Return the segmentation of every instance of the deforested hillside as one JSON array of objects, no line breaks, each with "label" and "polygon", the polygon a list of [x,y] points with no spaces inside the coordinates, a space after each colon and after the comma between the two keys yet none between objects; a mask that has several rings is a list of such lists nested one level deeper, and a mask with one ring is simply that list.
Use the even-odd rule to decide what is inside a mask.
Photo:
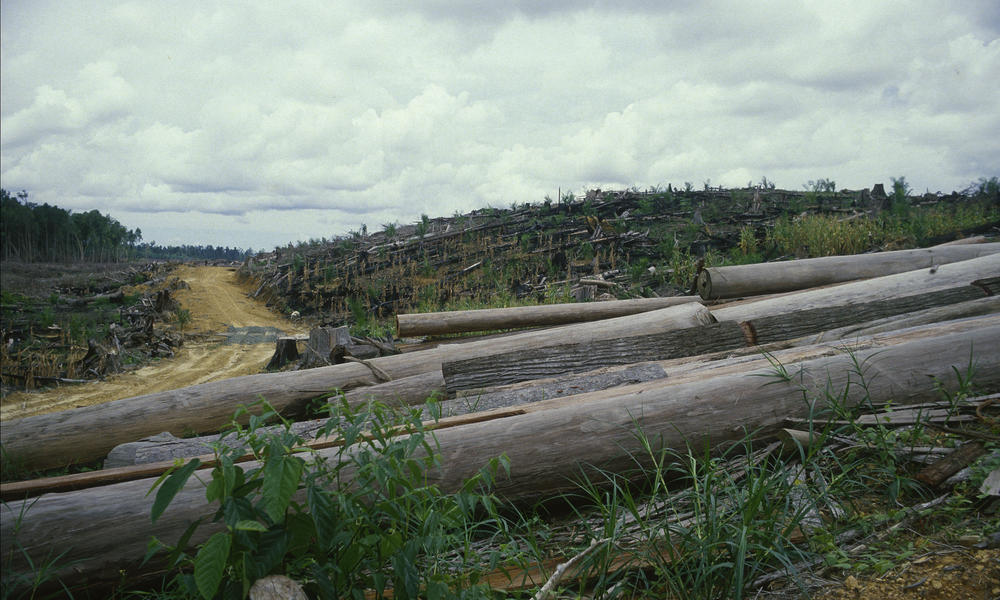
[{"label": "deforested hillside", "polygon": [[556,200],[480,209],[467,214],[432,218],[426,215],[417,224],[384,224],[380,232],[356,231],[347,236],[285,247],[246,260],[241,275],[255,282],[253,295],[287,312],[298,311],[309,321],[334,324],[349,323],[368,333],[387,333],[387,321],[393,314],[608,298],[628,298],[675,295],[691,291],[696,272],[703,267],[908,248],[948,241],[955,238],[1000,230],[1000,210],[994,189],[984,185],[961,193],[910,195],[901,177],[887,195],[881,183],[871,189],[833,191],[833,181],[813,182],[812,191],[779,190],[767,182],[743,189],[661,189],[612,191],[592,190],[583,197],[566,195]]}]

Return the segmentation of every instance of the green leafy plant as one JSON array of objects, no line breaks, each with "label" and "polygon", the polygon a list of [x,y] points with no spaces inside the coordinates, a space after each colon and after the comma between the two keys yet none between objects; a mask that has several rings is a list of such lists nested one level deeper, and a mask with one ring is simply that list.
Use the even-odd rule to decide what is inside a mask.
[{"label": "green leafy plant", "polygon": [[179,327],[184,330],[191,321],[191,313],[189,309],[181,308],[177,308],[174,312],[175,319]]},{"label": "green leafy plant", "polygon": [[[438,466],[433,439],[423,430],[419,410],[402,415],[376,404],[356,413],[344,401],[330,408],[330,419],[317,435],[339,435],[344,442],[329,456],[303,447],[304,440],[292,433],[288,422],[277,432],[265,432],[260,426],[278,416],[265,402],[235,415],[233,429],[259,462],[245,465],[236,461],[245,449],[216,445],[217,464],[206,487],[206,500],[219,506],[212,520],[224,526],[189,556],[184,546],[194,530],[189,530],[177,546],[167,547],[172,563],[182,569],[173,582],[178,589],[205,598],[243,598],[256,578],[281,572],[303,583],[309,592],[323,598],[353,598],[368,591],[380,598],[456,597],[483,596],[487,590],[478,584],[477,565],[488,564],[471,546],[472,537],[496,528],[496,502],[489,490],[497,473],[508,466],[502,456],[492,460],[455,493],[447,495],[426,482],[426,470]],[[161,478],[150,517],[156,521],[199,466],[194,460]],[[240,418],[249,418],[249,426],[238,425]]]}]

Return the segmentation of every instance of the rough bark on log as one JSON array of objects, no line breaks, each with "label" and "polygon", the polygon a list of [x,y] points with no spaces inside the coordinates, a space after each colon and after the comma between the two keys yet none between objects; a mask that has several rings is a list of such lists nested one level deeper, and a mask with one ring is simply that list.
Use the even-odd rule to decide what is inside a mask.
[{"label": "rough bark on log", "polygon": [[615,336],[621,337],[684,328],[712,322],[712,316],[706,308],[694,301],[677,306],[616,318],[518,334],[484,341],[442,345],[432,350],[376,358],[365,363],[355,362],[298,371],[249,375],[85,407],[10,421],[4,424],[3,435],[4,450],[27,468],[53,468],[100,459],[114,446],[166,431],[178,436],[188,430],[208,434],[227,424],[238,406],[252,404],[262,398],[278,411],[295,411],[304,402],[339,389],[347,390],[380,382],[377,372],[386,373],[394,379],[439,370],[443,361],[577,341],[583,342]]},{"label": "rough bark on log", "polygon": [[589,372],[524,382],[520,386],[516,384],[476,390],[463,390],[454,398],[441,402],[442,416],[452,416],[469,412],[491,410],[497,408],[519,406],[545,400],[601,390],[605,390],[620,386],[665,378],[667,374],[661,366],[655,363],[629,364],[625,367],[599,369]]},{"label": "rough bark on log", "polygon": [[562,373],[580,373],[607,366],[622,365],[694,355],[744,346],[746,342],[742,328],[734,322],[725,322],[655,334],[521,350],[516,352],[445,362],[442,366],[446,389],[450,395],[460,390],[497,386],[553,376]]},{"label": "rough bark on log", "polygon": [[798,338],[833,328],[870,321],[889,315],[908,313],[918,308],[940,306],[984,297],[985,291],[980,287],[972,285],[880,301],[797,311],[743,322],[738,326],[730,321],[690,329],[624,339],[601,340],[585,344],[569,344],[446,362],[442,366],[447,391],[451,395],[461,390],[499,386],[566,373],[586,372],[603,366],[621,365],[695,355]]},{"label": "rough bark on log", "polygon": [[785,314],[761,317],[742,323],[751,344],[760,344],[796,338],[833,329],[924,309],[955,304],[962,302],[984,298],[986,292],[980,287],[971,285],[961,287],[876,301],[796,311]]},{"label": "rough bark on log", "polygon": [[[957,387],[953,370],[967,363],[969,349],[974,347],[983,373],[981,386],[1000,386],[1000,325],[860,352],[851,356],[841,354],[787,366],[797,375],[794,382],[763,382],[751,372],[722,376],[683,385],[664,385],[582,404],[564,398],[553,401],[557,407],[436,431],[441,466],[427,473],[428,483],[447,491],[455,490],[492,458],[505,453],[510,461],[510,477],[497,480],[495,492],[513,502],[574,491],[581,467],[594,474],[594,468],[617,472],[634,468],[646,453],[635,430],[640,430],[655,447],[683,451],[684,445],[718,447],[754,431],[761,435],[776,431],[787,416],[805,416],[811,410],[802,400],[803,391],[820,398],[829,386],[851,392],[843,400],[846,406],[860,401],[863,393],[876,402],[891,399],[899,405],[935,398],[939,392],[927,382],[934,376],[949,390]],[[152,478],[0,505],[0,547],[14,574],[30,569],[13,544],[37,560],[63,551],[62,562],[71,566],[59,574],[81,577],[118,579],[141,560],[150,536],[174,542],[195,518],[210,518],[217,508],[205,502],[203,483],[192,477],[155,524],[149,524]],[[868,384],[862,391],[856,383],[856,360],[866,365]],[[190,541],[197,544],[214,530],[203,526]],[[320,451],[334,461],[337,452]]]},{"label": "rough bark on log", "polygon": [[739,322],[800,310],[842,305],[860,302],[870,302],[967,285],[981,279],[995,277],[1000,273],[1000,252],[968,260],[946,264],[934,268],[922,269],[838,285],[816,290],[809,290],[716,309],[712,311],[718,321],[733,320]]},{"label": "rough bark on log", "polygon": [[1000,296],[991,296],[959,303],[906,313],[885,318],[837,328],[825,331],[816,336],[816,341],[844,339],[850,337],[864,336],[914,327],[929,324],[985,315],[1000,313]]},{"label": "rough bark on log", "polygon": [[397,332],[399,337],[426,335],[439,335],[456,333],[557,325],[598,320],[629,315],[673,306],[687,302],[699,301],[699,297],[689,296],[658,298],[645,298],[594,303],[576,303],[491,309],[485,309],[396,315]]},{"label": "rough bark on log", "polygon": [[1000,243],[948,246],[857,255],[835,256],[779,262],[705,268],[699,275],[697,285],[700,296],[708,300],[784,292],[861,279],[866,279],[932,267],[979,257],[1000,252]]}]

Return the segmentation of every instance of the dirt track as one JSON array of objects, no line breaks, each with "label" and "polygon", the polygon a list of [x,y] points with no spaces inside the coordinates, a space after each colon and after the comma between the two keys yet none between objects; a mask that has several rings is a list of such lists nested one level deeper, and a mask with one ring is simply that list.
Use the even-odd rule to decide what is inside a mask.
[{"label": "dirt track", "polygon": [[105,381],[71,385],[30,393],[14,393],[5,398],[0,409],[0,418],[7,420],[79,407],[253,373],[261,371],[275,349],[273,341],[251,344],[227,344],[225,334],[230,327],[272,327],[289,334],[305,332],[301,327],[248,297],[247,290],[236,281],[235,271],[226,267],[180,266],[174,274],[188,283],[191,289],[180,289],[174,295],[183,307],[191,312],[191,321],[185,326],[185,333],[193,335],[173,358],[161,360],[138,370],[110,377]]}]

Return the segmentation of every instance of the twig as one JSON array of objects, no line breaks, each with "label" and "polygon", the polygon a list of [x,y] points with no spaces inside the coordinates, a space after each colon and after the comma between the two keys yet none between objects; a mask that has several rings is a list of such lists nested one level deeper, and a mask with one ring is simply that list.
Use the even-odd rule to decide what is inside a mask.
[{"label": "twig", "polygon": [[382,382],[387,382],[392,381],[392,377],[387,374],[386,372],[369,361],[349,356],[344,356],[344,361],[354,362],[362,364],[370,369],[375,377]]},{"label": "twig", "polygon": [[610,538],[594,539],[587,548],[574,556],[566,562],[560,564],[542,587],[533,598],[533,600],[544,600],[550,596],[553,590],[559,583],[565,575],[567,571],[578,563],[601,544],[608,542]]}]

